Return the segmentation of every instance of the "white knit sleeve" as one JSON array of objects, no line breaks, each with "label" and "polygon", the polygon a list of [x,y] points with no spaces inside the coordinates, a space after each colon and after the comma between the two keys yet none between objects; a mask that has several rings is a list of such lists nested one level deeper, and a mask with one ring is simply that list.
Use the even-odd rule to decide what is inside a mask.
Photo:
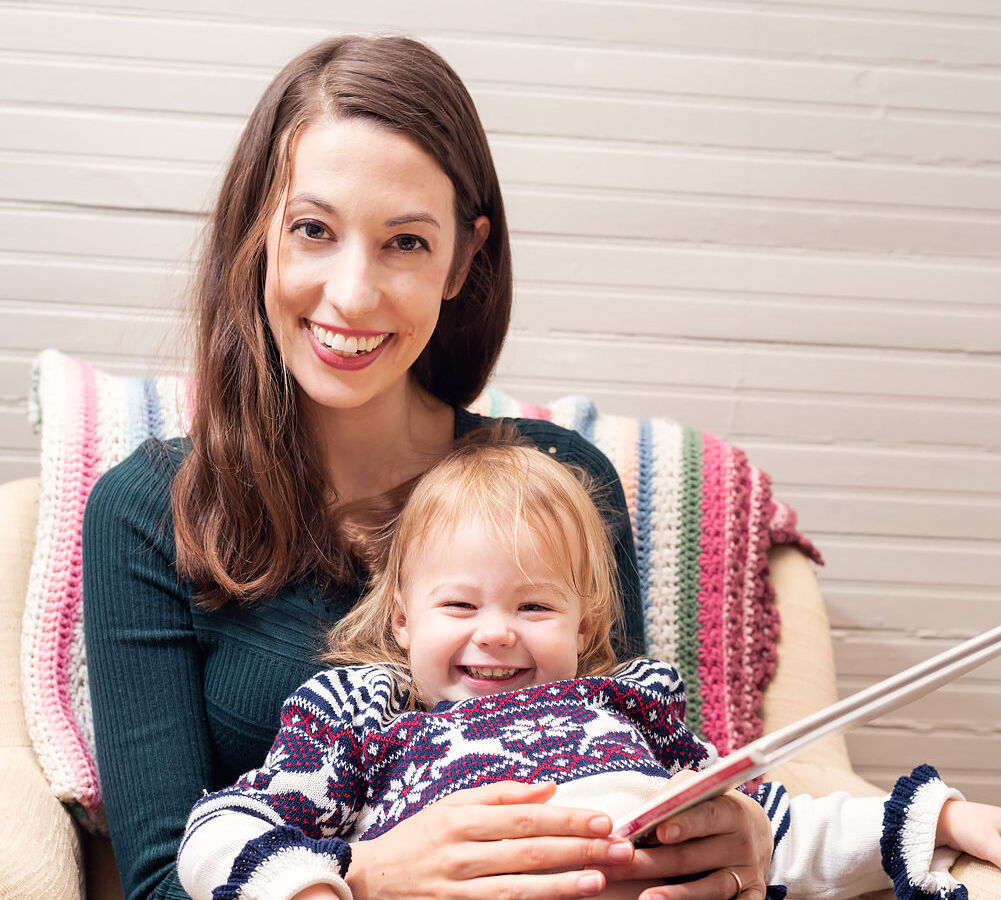
[{"label": "white knit sleeve", "polygon": [[[768,883],[785,886],[790,896],[831,900],[854,897],[865,892],[897,886],[897,897],[906,900],[965,900],[965,890],[948,875],[948,867],[957,855],[934,845],[938,816],[945,801],[960,794],[943,784],[928,766],[900,779],[890,796],[857,798],[841,791],[818,799],[804,794],[792,798],[780,783],[765,783],[755,795],[772,821],[774,848]],[[900,893],[905,885],[910,885],[911,893]],[[934,776],[918,774],[928,769]]]}]

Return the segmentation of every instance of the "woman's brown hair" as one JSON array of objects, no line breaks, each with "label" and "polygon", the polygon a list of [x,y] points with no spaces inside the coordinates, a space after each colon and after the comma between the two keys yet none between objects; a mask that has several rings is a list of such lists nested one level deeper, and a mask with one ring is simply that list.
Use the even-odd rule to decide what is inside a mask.
[{"label": "woman's brown hair", "polygon": [[264,312],[265,235],[289,182],[293,139],[304,126],[320,118],[365,119],[411,139],[437,162],[454,185],[457,236],[452,275],[456,275],[476,217],[486,216],[491,224],[487,240],[474,257],[459,293],[443,306],[434,335],[411,369],[419,385],[449,404],[466,405],[482,390],[500,352],[509,321],[512,290],[510,248],[500,188],[485,135],[469,94],[454,71],[430,47],[403,37],[370,38],[349,35],[320,43],[287,64],[268,87],[247,123],[227,171],[207,231],[194,294],[197,333],[195,367],[195,409],[190,435],[192,448],[174,481],[172,500],[179,574],[197,584],[200,601],[216,608],[231,599],[250,601],[265,598],[306,572],[334,581],[344,579],[352,562],[331,510],[336,491],[323,474],[316,445],[296,402],[296,391],[283,367]]},{"label": "woman's brown hair", "polygon": [[[527,529],[539,550],[558,570],[567,572],[567,586],[580,600],[586,645],[578,655],[577,676],[606,675],[618,664],[611,640],[622,625],[622,609],[616,586],[616,568],[605,519],[596,507],[587,473],[559,462],[536,447],[516,442],[512,434],[491,430],[452,452],[421,476],[394,523],[384,528],[382,561],[375,569],[368,592],[329,632],[329,650],[323,660],[331,665],[386,664],[406,672],[410,658],[393,637],[392,620],[405,589],[408,570],[420,565],[420,550],[426,540],[446,541],[469,520],[483,521],[498,544],[498,552],[518,558],[519,534]],[[420,695],[419,686],[410,686],[411,701],[427,706],[429,699]]]}]

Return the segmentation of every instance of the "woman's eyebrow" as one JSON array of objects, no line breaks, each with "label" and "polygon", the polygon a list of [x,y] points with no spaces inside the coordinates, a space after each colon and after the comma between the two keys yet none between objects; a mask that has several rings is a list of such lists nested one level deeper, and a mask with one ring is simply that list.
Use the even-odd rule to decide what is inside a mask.
[{"label": "woman's eyebrow", "polygon": [[288,201],[288,205],[305,202],[318,207],[329,214],[333,214],[335,210],[333,206],[312,194],[304,193],[297,194]]},{"label": "woman's eyebrow", "polygon": [[385,225],[389,227],[393,227],[414,222],[424,222],[440,229],[441,227],[438,221],[430,214],[426,212],[412,212],[386,220]]}]

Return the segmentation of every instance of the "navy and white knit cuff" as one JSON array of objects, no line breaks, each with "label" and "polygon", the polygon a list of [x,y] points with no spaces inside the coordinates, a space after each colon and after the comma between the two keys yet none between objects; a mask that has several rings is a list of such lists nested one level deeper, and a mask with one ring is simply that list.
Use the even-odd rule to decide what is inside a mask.
[{"label": "navy and white knit cuff", "polygon": [[884,806],[883,832],[880,843],[883,868],[892,880],[898,900],[968,900],[967,890],[948,874],[948,867],[958,854],[936,852],[935,841],[938,820],[943,804],[950,799],[963,799],[962,794],[944,784],[933,767],[924,764],[898,780]]},{"label": "navy and white knit cuff", "polygon": [[273,900],[277,898],[290,898],[305,888],[318,883],[329,884],[342,900],[351,900],[352,893],[343,879],[351,860],[351,849],[348,843],[339,839],[314,839],[307,836],[297,827],[279,826],[248,842],[234,862],[227,882],[213,890],[213,900]]}]

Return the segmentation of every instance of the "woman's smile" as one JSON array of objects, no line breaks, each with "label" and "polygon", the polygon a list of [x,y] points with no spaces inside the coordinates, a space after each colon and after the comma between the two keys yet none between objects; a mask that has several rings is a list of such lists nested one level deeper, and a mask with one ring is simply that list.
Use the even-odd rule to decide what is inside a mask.
[{"label": "woman's smile", "polygon": [[367,333],[342,329],[332,330],[314,322],[306,322],[313,334],[321,344],[341,356],[348,357],[370,353],[380,346],[390,334],[386,332],[374,333]]},{"label": "woman's smile", "polygon": [[346,329],[329,329],[304,319],[304,326],[309,332],[312,346],[317,356],[323,363],[336,369],[353,370],[364,368],[373,363],[394,336],[387,332],[371,333],[359,332]]}]

